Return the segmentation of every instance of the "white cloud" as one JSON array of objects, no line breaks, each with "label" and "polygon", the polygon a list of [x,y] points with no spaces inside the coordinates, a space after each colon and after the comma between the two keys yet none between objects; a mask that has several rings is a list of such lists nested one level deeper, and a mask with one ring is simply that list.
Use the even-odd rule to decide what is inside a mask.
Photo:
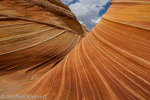
[{"label": "white cloud", "polygon": [[64,4],[68,5],[69,3],[73,1],[74,0],[61,0]]},{"label": "white cloud", "polygon": [[92,22],[98,23],[100,21],[101,17],[97,17],[99,18],[95,20],[93,19],[92,18]]},{"label": "white cloud", "polygon": [[87,5],[91,5],[95,4],[99,6],[102,6],[107,5],[105,4],[111,0],[79,0],[82,4]]},{"label": "white cloud", "polygon": [[102,17],[97,17],[99,13],[100,10],[104,9],[106,9],[102,7],[107,4],[110,0],[78,0],[80,1],[74,4],[71,4],[69,7],[73,13],[77,16],[77,18],[80,22],[81,23],[85,25],[89,31],[95,26],[100,19]]},{"label": "white cloud", "polygon": [[80,20],[79,23],[84,25]]}]

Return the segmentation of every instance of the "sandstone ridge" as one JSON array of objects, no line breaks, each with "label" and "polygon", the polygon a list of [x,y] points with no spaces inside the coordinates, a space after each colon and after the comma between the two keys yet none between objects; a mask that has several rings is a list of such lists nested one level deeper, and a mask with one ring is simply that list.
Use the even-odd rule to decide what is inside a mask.
[{"label": "sandstone ridge", "polygon": [[[45,69],[41,70],[40,63],[36,64],[39,59],[34,58],[31,65],[39,65],[29,70],[25,70],[25,74],[22,75],[23,71],[20,67],[24,68],[23,65],[26,64],[26,67],[31,66],[26,61],[22,61],[23,64],[19,67],[20,64],[13,64],[13,62],[24,58],[20,55],[16,57],[14,53],[10,54],[12,58],[17,58],[12,61],[9,54],[1,60],[1,69],[2,72],[0,78],[0,94],[11,94],[30,95],[28,94],[37,95],[46,95],[48,100],[149,100],[150,98],[150,13],[150,0],[112,0],[110,7],[106,13],[99,22],[82,40],[69,54],[52,69],[49,68],[51,60],[41,66],[47,68],[48,72],[43,75],[41,75],[42,77],[35,79],[33,78],[35,72],[39,72],[38,76]],[[24,75],[30,77],[29,79],[34,79],[32,82],[31,80],[25,81],[15,81],[21,79]],[[66,47],[73,45],[69,45],[61,44],[64,45],[59,47],[59,53],[61,49],[62,50],[67,51]],[[47,50],[44,46],[40,46],[41,51]],[[8,70],[14,72],[18,70],[15,74],[7,73]],[[37,55],[37,48],[34,48],[35,53],[30,53]],[[57,49],[51,53],[58,52]],[[46,54],[42,59],[47,58]],[[72,34],[77,36],[78,38],[78,34]],[[52,59],[57,59],[57,56]],[[68,42],[69,40],[63,40]],[[12,65],[8,64],[12,63]],[[5,53],[3,55],[5,56]]]}]

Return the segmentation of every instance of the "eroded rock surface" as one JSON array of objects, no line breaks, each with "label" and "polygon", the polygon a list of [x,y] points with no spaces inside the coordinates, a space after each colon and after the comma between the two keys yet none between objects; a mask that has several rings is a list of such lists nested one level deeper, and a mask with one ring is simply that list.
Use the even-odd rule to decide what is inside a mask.
[{"label": "eroded rock surface", "polygon": [[[150,99],[150,0],[112,0],[110,8],[102,18],[99,23],[92,30],[62,61],[58,63],[53,69],[50,70],[48,63],[41,65],[49,71],[40,78],[33,81],[23,81],[23,82],[18,82],[13,80],[17,80],[23,77],[21,73],[26,70],[25,67],[27,67],[26,76],[31,76],[32,73],[39,72],[43,72],[40,70],[40,63],[37,63],[38,60],[40,61],[41,59],[37,59],[34,57],[34,59],[31,59],[32,62],[31,64],[36,65],[37,64],[38,66],[34,67],[32,69],[28,70],[28,67],[30,66],[30,63],[28,64],[26,61],[22,61],[24,53],[27,51],[20,52],[20,55],[16,56],[16,54],[13,53],[11,55],[6,54],[6,56],[3,59],[0,58],[1,60],[1,66],[5,66],[0,68],[3,73],[0,78],[1,79],[0,86],[2,87],[0,88],[1,94],[20,94],[20,95],[46,95],[48,100],[149,100]],[[45,45],[39,46],[38,50],[37,48],[33,49],[35,51],[30,53],[30,55],[26,56],[24,58],[28,58],[30,55],[37,55],[40,48],[41,51],[47,50],[47,47]],[[60,52],[60,50],[69,50],[65,47],[70,45],[61,44],[66,46],[59,47],[58,51],[57,49],[52,52],[52,54],[54,54],[53,52]],[[13,63],[14,61],[18,61],[19,58],[20,62],[24,63],[20,67],[17,68],[21,64]],[[17,72],[14,75],[10,75],[11,73],[7,73],[7,71],[12,71],[12,73],[17,70]],[[73,34],[72,38],[75,38],[75,35],[79,36],[77,34]],[[65,42],[73,39],[68,38]],[[11,50],[11,47],[6,46],[10,48],[6,48]],[[5,56],[5,53],[0,57]],[[19,45],[24,47],[23,44]],[[46,55],[42,59],[46,58]],[[22,70],[21,68],[24,68],[25,70]],[[46,53],[51,53],[51,51]],[[57,56],[52,59],[57,58]],[[51,61],[46,61],[50,63]],[[20,77],[15,77],[20,75]],[[49,43],[46,45],[49,46]],[[54,43],[50,45],[53,45]],[[4,52],[3,50],[0,50]],[[12,84],[11,81],[13,81]],[[10,87],[9,90],[8,87]]]},{"label": "eroded rock surface", "polygon": [[[77,20],[75,16],[66,5],[65,5],[58,0],[0,0],[0,81],[1,79],[0,86],[0,94],[7,90],[13,88],[13,83],[19,83],[32,81],[37,79],[53,68],[56,64],[66,56],[79,42],[82,39],[84,32],[80,24]],[[14,86],[18,87],[17,85]]]}]

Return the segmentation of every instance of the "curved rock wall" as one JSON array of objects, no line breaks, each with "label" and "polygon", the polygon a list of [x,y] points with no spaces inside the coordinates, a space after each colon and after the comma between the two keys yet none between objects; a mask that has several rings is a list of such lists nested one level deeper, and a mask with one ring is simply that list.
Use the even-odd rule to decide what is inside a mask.
[{"label": "curved rock wall", "polygon": [[[150,13],[150,0],[112,0],[110,7],[106,13],[100,21],[86,37],[80,42],[78,46],[74,49],[59,63],[52,69],[50,70],[38,80],[20,83],[13,83],[10,85],[15,87],[9,89],[9,91],[4,88],[3,94],[13,93],[14,94],[26,95],[30,94],[35,95],[46,95],[48,100],[149,100],[150,98]],[[5,84],[2,81],[1,84]]]},{"label": "curved rock wall", "polygon": [[77,20],[75,16],[70,10],[69,8],[59,1],[51,0],[48,1],[44,0],[0,0],[0,80],[11,82],[21,81],[25,81],[34,80],[40,77],[52,68],[70,52],[79,42],[83,36],[84,32],[80,24]]}]

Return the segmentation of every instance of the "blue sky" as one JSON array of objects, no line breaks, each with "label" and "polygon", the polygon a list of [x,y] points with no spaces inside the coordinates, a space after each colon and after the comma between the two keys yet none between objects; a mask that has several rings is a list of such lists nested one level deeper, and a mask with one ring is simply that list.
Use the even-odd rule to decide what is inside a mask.
[{"label": "blue sky", "polygon": [[89,31],[94,27],[101,18],[102,16],[107,10],[110,5],[111,0],[61,0],[63,3],[67,5],[76,16],[79,22],[86,26]]}]

